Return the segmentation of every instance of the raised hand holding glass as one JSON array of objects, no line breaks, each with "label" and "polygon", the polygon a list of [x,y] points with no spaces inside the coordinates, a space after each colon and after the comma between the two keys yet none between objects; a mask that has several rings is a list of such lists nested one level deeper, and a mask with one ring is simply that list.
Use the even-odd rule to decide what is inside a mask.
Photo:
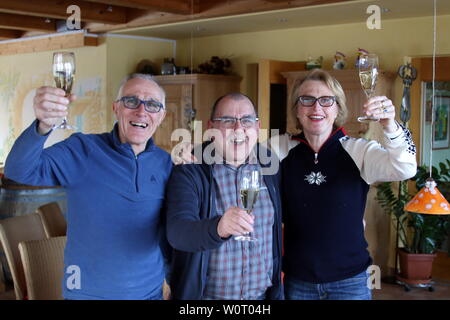
[{"label": "raised hand holding glass", "polygon": [[[75,57],[73,52],[57,52],[53,54],[53,74],[56,86],[57,87],[63,89],[66,93],[67,98],[70,94],[72,89],[75,72]],[[58,126],[54,128],[59,129],[76,130],[76,126],[70,125],[67,121],[67,117],[64,117],[62,123]]]},{"label": "raised hand holding glass", "polygon": [[[374,93],[377,81],[378,73],[378,56],[374,54],[364,54],[359,57],[358,64],[360,81],[363,89],[368,99],[370,99]],[[356,119],[360,122],[379,121],[379,118],[372,116],[361,116]]]}]

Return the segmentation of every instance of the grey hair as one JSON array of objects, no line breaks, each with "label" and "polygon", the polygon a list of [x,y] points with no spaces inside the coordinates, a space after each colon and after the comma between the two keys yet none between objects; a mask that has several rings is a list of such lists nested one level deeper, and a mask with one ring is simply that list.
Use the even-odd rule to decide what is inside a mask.
[{"label": "grey hair", "polygon": [[253,102],[247,95],[237,92],[233,92],[224,95],[218,98],[214,103],[211,112],[210,116],[210,120],[212,120],[215,118],[215,114],[218,106],[220,102],[226,98],[230,98],[234,101],[244,100],[248,100],[251,104],[252,105],[255,116],[256,116],[256,110]]},{"label": "grey hair", "polygon": [[161,92],[163,97],[163,101],[161,101],[165,107],[165,99],[166,95],[165,91],[155,80],[152,75],[148,74],[137,73],[133,73],[129,75],[128,75],[124,78],[123,79],[120,84],[116,101],[120,100],[122,97],[124,85],[130,80],[137,78],[145,80],[153,83],[158,87]]}]

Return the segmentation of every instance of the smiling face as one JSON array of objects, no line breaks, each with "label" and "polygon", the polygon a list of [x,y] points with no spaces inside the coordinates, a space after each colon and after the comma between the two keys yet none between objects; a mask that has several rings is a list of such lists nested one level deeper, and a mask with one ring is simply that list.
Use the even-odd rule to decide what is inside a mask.
[{"label": "smiling face", "polygon": [[[315,136],[321,140],[328,138],[333,129],[333,125],[338,114],[338,105],[336,102],[330,107],[322,107],[317,100],[314,105],[309,107],[302,106],[300,103],[296,106],[297,110],[296,114],[304,132],[306,137],[311,136]],[[299,87],[297,96],[312,96],[316,98],[324,96],[335,96],[333,92],[324,82],[315,80],[307,80]]]},{"label": "smiling face", "polygon": [[[113,109],[118,121],[119,138],[122,143],[129,143],[136,155],[144,151],[147,143],[157,128],[161,123],[165,116],[166,111],[162,109],[157,113],[152,113],[145,111],[144,105],[140,104],[137,109],[127,109],[120,100],[113,103]],[[134,78],[126,82],[122,90],[122,96],[135,96],[142,100],[146,100],[153,99],[164,104],[164,94],[154,82],[140,78]]]},{"label": "smiling face", "polygon": [[[252,127],[245,128],[241,126],[241,122],[238,120],[233,128],[227,128],[219,121],[214,121],[210,120],[208,123],[208,129],[217,129],[219,134],[214,135],[215,151],[228,163],[234,166],[238,166],[244,163],[255,145],[257,141],[260,124],[258,120]],[[243,96],[237,97],[226,97],[221,100],[217,106],[214,116],[214,118],[232,117],[236,118],[249,117],[256,117],[254,108],[250,100]]]}]

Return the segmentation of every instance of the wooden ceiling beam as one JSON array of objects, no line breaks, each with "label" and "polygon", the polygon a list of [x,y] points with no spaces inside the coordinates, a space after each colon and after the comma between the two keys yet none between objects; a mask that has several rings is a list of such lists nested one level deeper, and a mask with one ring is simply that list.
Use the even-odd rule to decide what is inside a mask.
[{"label": "wooden ceiling beam", "polygon": [[234,0],[230,1],[212,0],[200,0],[200,15],[202,19],[204,14],[209,16],[207,17],[212,17],[259,12],[275,10],[295,8],[313,6],[345,2],[357,1],[359,0]]},{"label": "wooden ceiling beam", "polygon": [[56,32],[56,23],[54,19],[49,19],[47,23],[45,18],[34,17],[32,16],[19,15],[4,13],[0,13],[0,28],[20,30],[28,31],[31,30],[35,31],[52,32]]},{"label": "wooden ceiling beam", "polygon": [[0,30],[0,40],[7,40],[18,38],[20,38],[23,33],[23,32],[19,30],[1,29]]},{"label": "wooden ceiling beam", "polygon": [[127,22],[126,11],[127,9],[122,7],[76,0],[38,0],[28,1],[6,0],[0,0],[0,12],[36,16],[60,19],[67,19],[71,14],[67,14],[67,8],[72,5],[76,5],[79,6],[81,13],[81,20],[85,21],[110,24],[122,24]]},{"label": "wooden ceiling beam", "polygon": [[197,13],[198,7],[199,6],[195,4],[199,2],[194,0],[194,8],[191,8],[191,0],[163,0],[165,1],[157,0],[87,0],[85,1],[97,3],[110,4],[118,6],[144,10],[165,12],[169,13],[185,15]]},{"label": "wooden ceiling beam", "polygon": [[274,10],[286,9],[338,3],[353,1],[358,0],[296,0],[271,2],[264,0],[234,0],[230,1],[214,0],[193,0],[199,8],[195,14],[186,16],[167,13],[163,14],[155,12],[148,12],[143,15],[136,15],[130,19],[129,23],[118,25],[102,25],[90,23],[85,26],[91,32],[96,33],[100,33],[131,28],[148,26],[165,25],[172,23],[187,21],[193,21],[203,19],[223,17],[251,13],[262,12]]},{"label": "wooden ceiling beam", "polygon": [[9,41],[0,42],[0,55],[10,55],[43,51],[62,50],[87,46],[98,46],[98,38],[94,37],[88,36],[81,32],[74,32],[76,33],[55,34],[33,38],[23,38],[18,41],[8,42]]}]

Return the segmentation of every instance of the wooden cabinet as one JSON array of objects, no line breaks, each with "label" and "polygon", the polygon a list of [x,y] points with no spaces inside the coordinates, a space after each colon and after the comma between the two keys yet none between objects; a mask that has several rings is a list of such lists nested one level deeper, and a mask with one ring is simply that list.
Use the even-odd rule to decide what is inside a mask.
[{"label": "wooden cabinet", "polygon": [[174,130],[178,128],[189,128],[190,117],[192,109],[196,111],[195,120],[200,120],[202,125],[202,132],[206,130],[207,122],[210,117],[210,113],[214,102],[221,96],[228,93],[240,91],[240,84],[241,78],[237,76],[214,75],[200,74],[189,74],[187,75],[179,75],[155,76],[154,79],[163,87],[166,92],[166,117],[154,135],[154,140],[157,145],[169,152],[177,142],[171,142],[171,135]]},{"label": "wooden cabinet", "polygon": [[[357,122],[357,117],[361,115],[362,105],[366,102],[367,98],[362,89],[359,79],[358,71],[355,69],[350,69],[346,70],[326,70],[339,81],[344,90],[347,100],[348,114],[347,121],[344,125],[345,130],[349,136],[360,137],[366,133],[369,128],[369,124]],[[282,73],[285,78],[286,76],[288,89],[287,90],[287,131],[293,133],[297,132],[296,125],[296,118],[295,120],[291,113],[292,103],[291,98],[293,86],[296,80],[303,78],[310,72],[308,71],[301,71],[299,72],[286,72]],[[392,72],[385,72],[381,71],[380,70],[375,93],[377,95],[384,95],[386,96],[395,102],[393,98],[394,88],[394,82],[396,74]]]}]

